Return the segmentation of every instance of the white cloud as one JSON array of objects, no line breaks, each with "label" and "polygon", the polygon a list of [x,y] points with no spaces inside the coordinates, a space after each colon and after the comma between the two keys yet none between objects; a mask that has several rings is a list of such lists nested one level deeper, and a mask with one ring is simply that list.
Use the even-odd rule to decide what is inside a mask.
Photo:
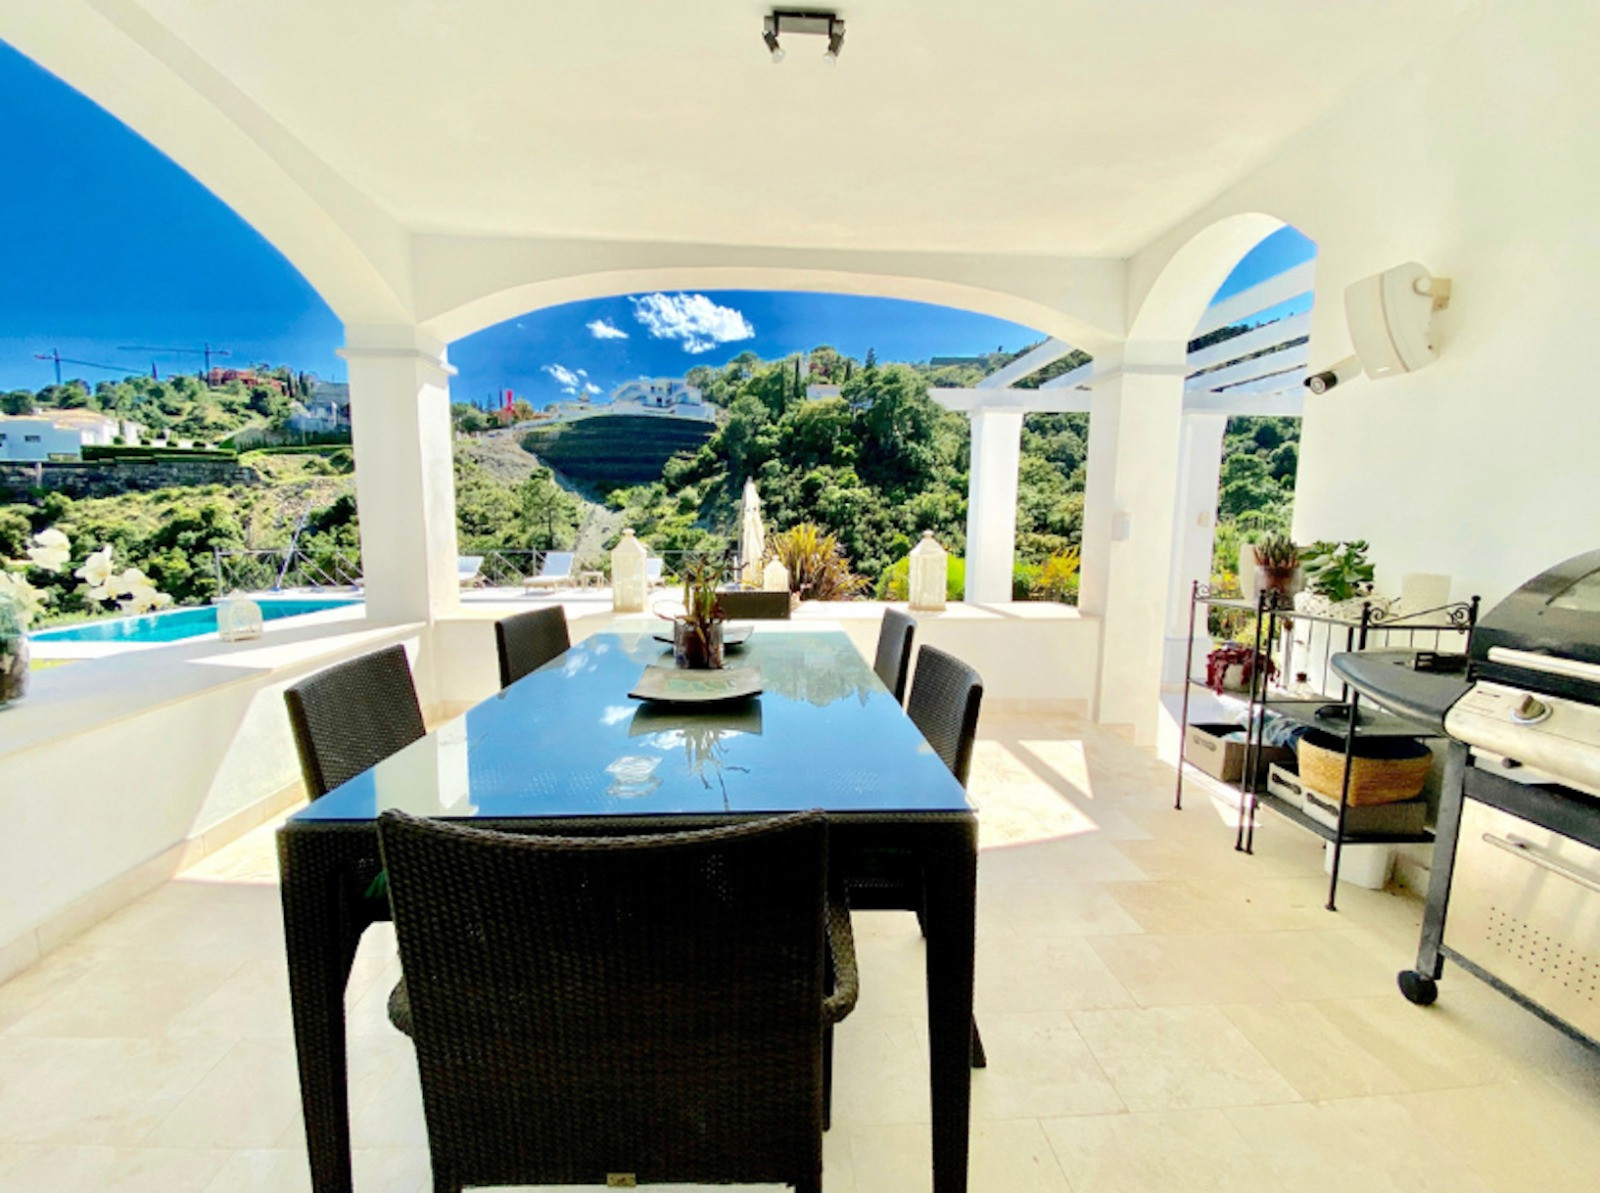
[{"label": "white cloud", "polygon": [[543,367],[543,371],[552,377],[561,388],[562,392],[569,395],[575,395],[581,383],[582,370],[575,372],[559,364],[551,364]]},{"label": "white cloud", "polygon": [[723,343],[753,338],[755,330],[743,314],[732,308],[718,305],[704,294],[683,294],[669,295],[659,292],[631,299],[637,321],[645,326],[653,338],[680,340],[685,351],[694,354],[706,352]]},{"label": "white cloud", "polygon": [[586,392],[592,395],[599,395],[602,391],[601,387],[591,382],[586,382],[583,387]]},{"label": "white cloud", "polygon": [[611,321],[604,319],[597,319],[586,324],[588,330],[594,338],[603,340],[608,339],[629,339],[629,333],[617,327]]}]

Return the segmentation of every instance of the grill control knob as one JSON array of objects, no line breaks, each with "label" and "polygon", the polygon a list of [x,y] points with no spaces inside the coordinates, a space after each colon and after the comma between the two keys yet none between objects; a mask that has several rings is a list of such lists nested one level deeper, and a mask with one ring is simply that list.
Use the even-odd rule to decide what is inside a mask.
[{"label": "grill control knob", "polygon": [[1543,721],[1551,715],[1551,708],[1531,693],[1523,695],[1511,712],[1512,721],[1520,724],[1529,725]]}]

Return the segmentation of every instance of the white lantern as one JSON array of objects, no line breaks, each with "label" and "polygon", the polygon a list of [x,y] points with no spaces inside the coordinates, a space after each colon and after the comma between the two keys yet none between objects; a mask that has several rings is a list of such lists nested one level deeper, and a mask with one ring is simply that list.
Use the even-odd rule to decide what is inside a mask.
[{"label": "white lantern", "polygon": [[648,548],[636,537],[633,528],[623,530],[622,538],[611,553],[612,587],[614,612],[643,612],[646,608],[648,585],[646,570]]},{"label": "white lantern", "polygon": [[946,609],[948,554],[934,539],[931,531],[925,530],[921,539],[909,554],[908,593],[910,608],[917,610],[936,611]]},{"label": "white lantern", "polygon": [[223,641],[232,642],[251,640],[261,637],[263,633],[263,616],[261,608],[255,601],[234,594],[221,601],[217,608],[217,623],[219,635]]},{"label": "white lantern", "polygon": [[762,589],[768,591],[788,591],[790,584],[790,575],[786,566],[779,560],[775,558],[766,564],[762,572]]}]

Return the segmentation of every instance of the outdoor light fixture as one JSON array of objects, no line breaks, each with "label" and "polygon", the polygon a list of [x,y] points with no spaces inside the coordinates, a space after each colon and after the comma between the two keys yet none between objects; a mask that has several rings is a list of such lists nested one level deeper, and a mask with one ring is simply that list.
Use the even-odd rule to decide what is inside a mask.
[{"label": "outdoor light fixture", "polygon": [[828,42],[824,60],[831,65],[837,61],[844,39],[844,21],[832,12],[789,10],[775,10],[764,18],[763,39],[770,53],[774,64],[781,62],[786,54],[779,41],[781,35],[800,34],[824,36]]}]

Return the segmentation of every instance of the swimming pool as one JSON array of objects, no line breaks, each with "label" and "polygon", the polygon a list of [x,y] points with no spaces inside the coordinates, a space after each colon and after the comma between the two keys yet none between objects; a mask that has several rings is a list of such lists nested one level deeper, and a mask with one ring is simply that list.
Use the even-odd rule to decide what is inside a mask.
[{"label": "swimming pool", "polygon": [[[34,641],[135,642],[142,643],[173,642],[217,632],[217,610],[215,605],[93,622],[34,633],[29,636]],[[264,620],[274,620],[348,606],[359,602],[358,598],[267,598],[259,601]]]}]

